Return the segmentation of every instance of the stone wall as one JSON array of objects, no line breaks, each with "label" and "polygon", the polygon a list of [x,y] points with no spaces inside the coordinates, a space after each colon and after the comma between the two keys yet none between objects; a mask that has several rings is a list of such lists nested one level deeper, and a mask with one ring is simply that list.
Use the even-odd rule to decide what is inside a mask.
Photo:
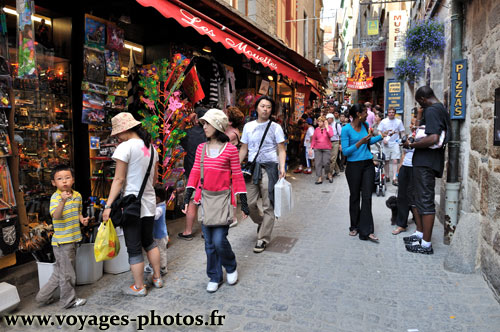
[{"label": "stone wall", "polygon": [[462,127],[463,149],[461,161],[463,176],[463,189],[461,199],[462,210],[475,213],[481,216],[477,221],[477,227],[481,227],[479,246],[479,260],[481,268],[491,284],[496,290],[500,292],[500,147],[493,146],[494,104],[494,90],[500,87],[500,53],[496,50],[500,49],[500,2],[493,0],[477,0],[465,2],[464,56],[468,61],[467,119]]}]

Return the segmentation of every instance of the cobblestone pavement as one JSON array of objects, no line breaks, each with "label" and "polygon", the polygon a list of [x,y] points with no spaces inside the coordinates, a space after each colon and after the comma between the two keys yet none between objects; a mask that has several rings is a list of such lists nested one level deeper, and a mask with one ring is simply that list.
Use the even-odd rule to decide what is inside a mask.
[{"label": "cobblestone pavement", "polygon": [[[86,306],[61,312],[56,304],[39,308],[33,302],[33,298],[24,300],[18,313],[67,314],[128,314],[132,316],[147,314],[153,309],[160,314],[209,315],[214,309],[225,315],[224,325],[195,327],[171,326],[162,328],[150,326],[146,330],[161,331],[365,331],[500,331],[500,307],[480,274],[464,275],[447,272],[443,268],[443,260],[449,247],[442,244],[443,231],[441,223],[436,223],[433,236],[434,255],[429,256],[406,253],[402,239],[403,233],[397,236],[391,235],[390,212],[384,201],[395,189],[391,184],[386,198],[373,196],[373,208],[376,233],[380,239],[379,245],[348,236],[348,190],[344,175],[337,177],[332,184],[315,185],[313,176],[302,175],[289,177],[297,197],[293,216],[277,222],[272,237],[283,236],[298,239],[288,254],[267,251],[256,255],[252,251],[256,238],[256,226],[248,219],[230,230],[229,238],[237,257],[239,276],[239,283],[234,286],[223,285],[215,294],[205,292],[207,280],[205,272],[206,257],[199,230],[195,239],[189,242],[173,237],[168,252],[168,271],[163,289],[152,289],[146,298],[132,298],[122,295],[120,290],[133,282],[130,272],[117,275],[106,274],[96,284],[77,287],[77,294],[88,299]],[[173,236],[183,227],[183,221],[167,224]],[[136,326],[119,327],[119,331],[134,331]],[[46,329],[57,331],[69,329],[65,326]],[[26,331],[27,327],[17,327],[11,331]]]}]

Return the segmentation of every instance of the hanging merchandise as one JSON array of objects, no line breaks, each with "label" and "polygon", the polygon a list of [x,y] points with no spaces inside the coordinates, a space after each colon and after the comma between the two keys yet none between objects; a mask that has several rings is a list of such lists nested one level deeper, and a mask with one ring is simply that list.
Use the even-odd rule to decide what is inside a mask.
[{"label": "hanging merchandise", "polygon": [[106,32],[106,26],[105,24],[86,15],[85,22],[85,45],[89,47],[97,49],[103,51],[105,46]]},{"label": "hanging merchandise", "polygon": [[84,79],[90,82],[100,84],[104,84],[105,82],[106,69],[104,52],[97,51],[89,48],[84,48]]},{"label": "hanging merchandise", "polygon": [[108,94],[110,95],[127,97],[127,84],[128,80],[126,78],[118,77],[106,77],[106,86],[108,89]]},{"label": "hanging merchandise", "polygon": [[3,10],[0,14],[0,56],[4,58],[8,61],[9,57],[8,38],[8,34],[6,20],[6,16],[4,11]]},{"label": "hanging merchandise", "polygon": [[107,40],[106,47],[107,49],[117,51],[121,51],[124,47],[124,30],[120,28],[113,24],[107,24]]},{"label": "hanging merchandise", "polygon": [[35,51],[35,41],[33,31],[33,23],[31,18],[34,13],[33,8],[33,1],[29,0],[16,0],[16,10],[19,16],[18,21],[18,65],[17,78],[37,78]]},{"label": "hanging merchandise", "polygon": [[205,94],[201,86],[197,72],[194,67],[186,76],[182,85],[184,91],[188,97],[191,103],[194,104],[201,100],[205,99]]},{"label": "hanging merchandise", "polygon": [[121,72],[121,69],[119,60],[119,56],[118,52],[109,50],[105,50],[106,70],[106,75],[111,76],[120,76]]}]

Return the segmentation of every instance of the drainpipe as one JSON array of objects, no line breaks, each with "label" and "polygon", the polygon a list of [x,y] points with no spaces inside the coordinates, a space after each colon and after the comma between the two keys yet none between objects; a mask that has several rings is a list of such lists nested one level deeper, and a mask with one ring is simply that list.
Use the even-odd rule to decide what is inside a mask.
[{"label": "drainpipe", "polygon": [[[456,228],[458,220],[458,209],[460,182],[459,181],[459,164],[460,142],[460,120],[451,120],[451,139],[448,145],[449,160],[447,173],[447,177],[445,201],[444,244],[449,244]],[[451,0],[451,56],[450,67],[453,71],[453,61],[462,59],[462,51],[463,13],[463,5],[462,0]]]}]

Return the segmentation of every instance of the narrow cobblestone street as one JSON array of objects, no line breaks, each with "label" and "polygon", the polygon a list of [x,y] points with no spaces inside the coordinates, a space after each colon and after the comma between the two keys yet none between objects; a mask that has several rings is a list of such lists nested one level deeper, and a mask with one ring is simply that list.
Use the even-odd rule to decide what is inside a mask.
[{"label": "narrow cobblestone street", "polygon": [[[41,308],[36,307],[32,298],[24,299],[17,314],[127,314],[133,316],[148,314],[153,308],[157,314],[208,315],[215,309],[225,316],[224,326],[179,327],[146,327],[147,331],[333,331],[479,331],[497,331],[500,324],[500,307],[480,274],[464,275],[446,272],[443,268],[443,260],[448,249],[442,242],[443,231],[440,223],[436,222],[433,237],[434,255],[428,256],[406,253],[402,239],[403,233],[397,236],[391,235],[390,212],[384,200],[396,190],[391,184],[386,198],[373,196],[373,206],[376,234],[380,239],[379,245],[348,236],[348,190],[343,172],[332,184],[315,185],[312,177],[306,175],[290,176],[296,199],[294,216],[277,221],[272,238],[280,236],[297,239],[289,253],[278,253],[272,245],[260,255],[252,252],[256,237],[256,226],[248,219],[231,229],[229,238],[237,257],[239,281],[235,286],[222,285],[215,294],[206,293],[205,255],[203,241],[198,231],[194,240],[189,242],[172,237],[168,255],[168,273],[164,289],[152,289],[146,298],[133,298],[122,295],[121,290],[133,281],[130,272],[117,275],[106,274],[95,284],[76,288],[78,295],[87,298],[87,304],[80,308],[61,312],[56,304]],[[183,226],[183,221],[168,224],[170,234],[175,235]],[[119,331],[133,331],[137,327],[132,325],[119,327]],[[47,328],[46,330],[68,330],[67,326]],[[18,326],[10,331],[28,331],[27,327]],[[97,330],[94,326],[84,330]]]}]

